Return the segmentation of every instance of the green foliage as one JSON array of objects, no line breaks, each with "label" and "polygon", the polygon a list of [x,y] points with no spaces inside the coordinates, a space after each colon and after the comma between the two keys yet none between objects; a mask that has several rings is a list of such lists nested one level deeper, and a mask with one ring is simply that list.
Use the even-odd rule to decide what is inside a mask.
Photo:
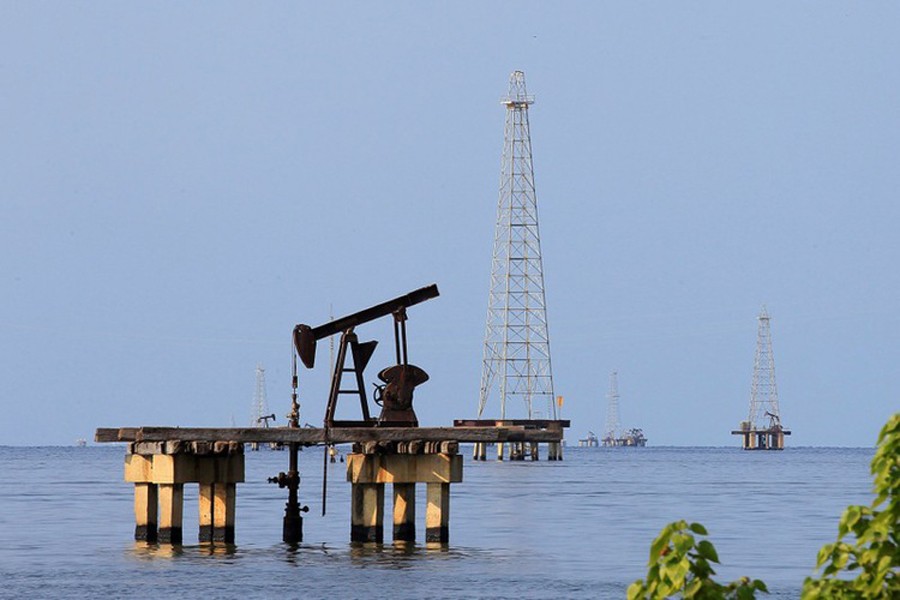
[{"label": "green foliage", "polygon": [[672,597],[679,592],[684,599],[710,600],[731,599],[745,600],[754,599],[757,591],[768,592],[763,581],[742,578],[725,586],[712,579],[715,574],[712,563],[719,564],[718,555],[712,543],[705,539],[698,540],[697,536],[706,536],[707,532],[704,526],[698,523],[689,524],[683,520],[668,524],[651,545],[649,567],[646,580],[635,581],[627,590],[627,600],[646,599],[654,600]]},{"label": "green foliage", "polygon": [[[817,556],[817,576],[805,579],[802,594],[802,600],[833,599],[900,599],[900,502],[900,412],[891,417],[879,435],[878,448],[871,464],[876,497],[870,506],[848,506],[839,521],[837,542],[824,545]],[[850,542],[843,540],[852,535]]]},{"label": "green foliage", "polygon": [[[806,578],[802,592],[801,600],[887,600],[900,599],[900,412],[891,417],[879,435],[877,450],[871,464],[876,497],[870,506],[848,506],[839,522],[837,542],[823,546],[817,557],[817,576]],[[720,584],[713,579],[712,563],[719,564],[718,555],[712,543],[694,536],[707,536],[704,525],[682,521],[668,524],[652,544],[646,580],[635,581],[627,590],[627,600],[659,600],[676,596],[687,599],[708,600],[732,599],[743,600],[755,599],[757,592],[769,593],[764,582],[744,577],[727,585]],[[843,540],[852,535],[850,542]]]}]

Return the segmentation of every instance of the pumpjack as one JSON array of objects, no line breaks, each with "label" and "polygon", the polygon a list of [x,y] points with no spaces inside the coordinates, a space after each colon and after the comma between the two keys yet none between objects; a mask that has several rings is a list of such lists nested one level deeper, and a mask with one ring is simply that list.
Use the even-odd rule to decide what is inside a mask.
[{"label": "pumpjack", "polygon": [[[296,325],[293,330],[294,359],[292,385],[292,412],[288,415],[290,427],[299,427],[299,405],[297,401],[298,379],[296,365],[297,355],[309,370],[315,366],[317,341],[341,333],[324,420],[326,448],[330,429],[336,427],[418,427],[418,420],[413,409],[413,395],[415,388],[428,380],[430,376],[421,368],[408,362],[406,326],[408,308],[439,295],[437,284],[432,284],[355,313],[328,322],[317,327],[301,324]],[[376,385],[372,400],[382,409],[380,415],[375,419],[370,414],[363,373],[377,346],[377,340],[360,342],[354,330],[357,326],[392,314],[396,363],[381,370],[377,376],[381,383]],[[298,462],[299,443],[290,443],[289,473],[281,473],[269,481],[288,488],[289,494],[284,517],[283,540],[288,543],[302,542],[302,518],[299,513],[309,509],[298,504],[299,481]],[[335,420],[338,400],[343,395],[358,396],[361,412],[361,420]],[[327,450],[325,451],[322,514],[325,514],[325,488],[327,484]],[[342,387],[346,375],[350,375],[353,382],[349,388]]]}]

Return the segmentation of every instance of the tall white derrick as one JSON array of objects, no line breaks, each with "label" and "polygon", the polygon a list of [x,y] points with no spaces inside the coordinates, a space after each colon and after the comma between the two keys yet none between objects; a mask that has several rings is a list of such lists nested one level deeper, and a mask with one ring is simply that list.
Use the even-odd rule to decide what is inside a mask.
[{"label": "tall white derrick", "polygon": [[758,335],[751,388],[750,405],[748,421],[752,429],[761,430],[781,425],[775,372],[775,368],[770,325],[770,317],[764,305],[758,317]]},{"label": "tall white derrick", "polygon": [[508,95],[501,102],[507,107],[493,255],[478,416],[481,417],[492,397],[499,398],[499,419],[507,418],[507,412],[519,412],[510,404],[513,399],[521,399],[525,418],[535,418],[541,407],[546,405],[546,418],[556,418],[539,231],[528,110],[535,98],[527,93],[523,71],[515,71],[510,75]]}]

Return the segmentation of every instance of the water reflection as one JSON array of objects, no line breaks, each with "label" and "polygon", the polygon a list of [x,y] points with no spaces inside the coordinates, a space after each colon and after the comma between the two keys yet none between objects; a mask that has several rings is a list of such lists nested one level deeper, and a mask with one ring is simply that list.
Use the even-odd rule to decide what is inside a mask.
[{"label": "water reflection", "polygon": [[232,558],[238,555],[238,547],[233,544],[207,544],[184,546],[186,545],[159,544],[155,543],[135,541],[129,551],[131,557],[139,560],[174,559],[181,557],[227,557]]}]

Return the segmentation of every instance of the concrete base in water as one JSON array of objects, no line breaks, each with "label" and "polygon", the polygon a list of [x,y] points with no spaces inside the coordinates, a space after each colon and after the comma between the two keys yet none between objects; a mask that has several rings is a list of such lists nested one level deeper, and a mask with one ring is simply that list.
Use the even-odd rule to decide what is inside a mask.
[{"label": "concrete base in water", "polygon": [[135,540],[180,545],[183,541],[183,489],[185,483],[199,483],[198,504],[199,528],[198,538],[201,543],[217,542],[230,544],[234,542],[236,484],[244,481],[244,460],[242,444],[215,445],[200,443],[189,444],[168,442],[131,444],[125,458],[125,480],[134,483]]},{"label": "concrete base in water", "polygon": [[732,435],[741,435],[742,449],[747,450],[783,450],[784,448],[786,435],[791,435],[791,431],[776,426],[768,429],[744,429],[732,431]]},{"label": "concrete base in water", "polygon": [[426,543],[448,544],[449,538],[449,518],[450,484],[462,481],[462,457],[457,454],[458,444],[442,447],[443,452],[424,454],[382,454],[355,452],[347,456],[347,479],[352,484],[351,497],[351,541],[362,543],[384,543],[384,500],[385,484],[393,484],[393,542],[398,543],[414,543],[416,532],[416,483],[426,483],[425,538]]}]

